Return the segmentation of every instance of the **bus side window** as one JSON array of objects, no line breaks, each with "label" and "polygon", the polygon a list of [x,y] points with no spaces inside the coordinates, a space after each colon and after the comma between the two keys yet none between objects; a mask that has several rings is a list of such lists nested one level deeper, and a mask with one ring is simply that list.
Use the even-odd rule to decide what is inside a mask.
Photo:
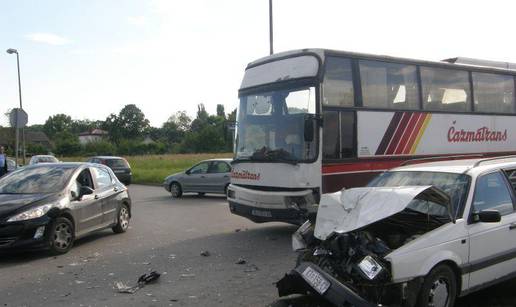
[{"label": "bus side window", "polygon": [[331,56],[327,58],[325,66],[325,71],[323,85],[323,105],[336,106],[354,106],[354,92],[352,71],[350,59]]},{"label": "bus side window", "polygon": [[471,94],[468,71],[466,71],[429,67],[421,67],[421,76],[423,92],[423,106],[424,110],[437,111],[466,112],[471,110]]},{"label": "bus side window", "polygon": [[324,111],[323,116],[323,159],[340,159],[339,150],[340,145],[339,138],[339,112],[335,111]]},{"label": "bus side window", "polygon": [[340,112],[336,111],[323,111],[323,159],[334,159],[351,158],[355,156],[354,142],[355,128],[355,117],[354,112],[344,111]]},{"label": "bus side window", "polygon": [[354,144],[355,126],[355,117],[354,112],[340,112],[341,120],[341,125],[340,129],[341,137],[341,158],[351,158],[355,156]]}]

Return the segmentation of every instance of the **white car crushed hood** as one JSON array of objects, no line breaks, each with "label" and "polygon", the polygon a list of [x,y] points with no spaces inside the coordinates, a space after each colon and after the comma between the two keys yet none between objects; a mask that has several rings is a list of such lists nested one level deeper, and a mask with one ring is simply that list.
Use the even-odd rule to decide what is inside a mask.
[{"label": "white car crushed hood", "polygon": [[324,240],[333,233],[346,233],[363,227],[391,216],[404,210],[416,197],[430,200],[441,205],[445,206],[452,221],[454,220],[450,203],[450,199],[448,195],[437,188],[432,186],[404,186],[400,187],[365,187],[339,191],[335,193],[322,195],[317,215],[314,233],[315,237],[321,240]]}]

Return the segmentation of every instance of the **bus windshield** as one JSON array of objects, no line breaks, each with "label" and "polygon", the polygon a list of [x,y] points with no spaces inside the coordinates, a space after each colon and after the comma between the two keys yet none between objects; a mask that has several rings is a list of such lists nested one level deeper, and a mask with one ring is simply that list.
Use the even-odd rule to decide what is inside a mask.
[{"label": "bus windshield", "polygon": [[305,120],[315,113],[315,107],[316,95],[314,86],[293,89],[269,91],[240,97],[240,102],[237,126],[236,152],[235,161],[242,160],[262,161],[294,163],[313,160],[316,154],[317,135],[314,124],[314,139],[306,141],[304,135]]}]

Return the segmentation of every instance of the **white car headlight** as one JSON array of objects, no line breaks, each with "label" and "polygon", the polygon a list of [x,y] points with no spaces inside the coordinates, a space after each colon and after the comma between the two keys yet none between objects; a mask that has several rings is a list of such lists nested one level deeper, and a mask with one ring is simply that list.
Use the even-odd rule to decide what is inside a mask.
[{"label": "white car headlight", "polygon": [[25,221],[26,220],[33,219],[41,217],[47,213],[52,207],[52,204],[46,204],[48,205],[44,205],[36,207],[20,213],[9,218],[7,222]]},{"label": "white car headlight", "polygon": [[365,256],[359,264],[358,266],[363,273],[371,280],[373,280],[383,269],[383,268],[374,258],[370,256]]}]

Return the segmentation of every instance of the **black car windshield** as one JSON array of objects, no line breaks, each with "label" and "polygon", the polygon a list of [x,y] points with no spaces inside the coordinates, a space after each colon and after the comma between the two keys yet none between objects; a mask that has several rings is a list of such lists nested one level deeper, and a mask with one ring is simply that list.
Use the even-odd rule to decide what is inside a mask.
[{"label": "black car windshield", "polygon": [[304,134],[305,117],[315,114],[315,100],[316,95],[314,86],[293,89],[269,91],[240,97],[240,104],[238,112],[235,160],[289,161],[294,162],[311,160],[315,158],[316,152],[317,136],[314,129],[315,137],[310,141],[305,141]]},{"label": "black car windshield", "polygon": [[127,168],[129,167],[125,161],[126,160],[120,159],[106,159],[105,162],[105,164],[111,168]]},{"label": "black car windshield", "polygon": [[[462,216],[463,207],[469,186],[470,176],[462,174],[439,172],[413,171],[395,171],[391,172],[385,172],[374,178],[367,186],[376,187],[421,186],[434,186],[448,194],[451,199],[454,215],[458,218]],[[443,215],[442,211],[439,215]]]},{"label": "black car windshield", "polygon": [[76,166],[65,166],[37,165],[39,166],[23,168],[12,173],[0,179],[0,194],[29,194],[52,193],[58,192],[63,189],[76,168]]}]

